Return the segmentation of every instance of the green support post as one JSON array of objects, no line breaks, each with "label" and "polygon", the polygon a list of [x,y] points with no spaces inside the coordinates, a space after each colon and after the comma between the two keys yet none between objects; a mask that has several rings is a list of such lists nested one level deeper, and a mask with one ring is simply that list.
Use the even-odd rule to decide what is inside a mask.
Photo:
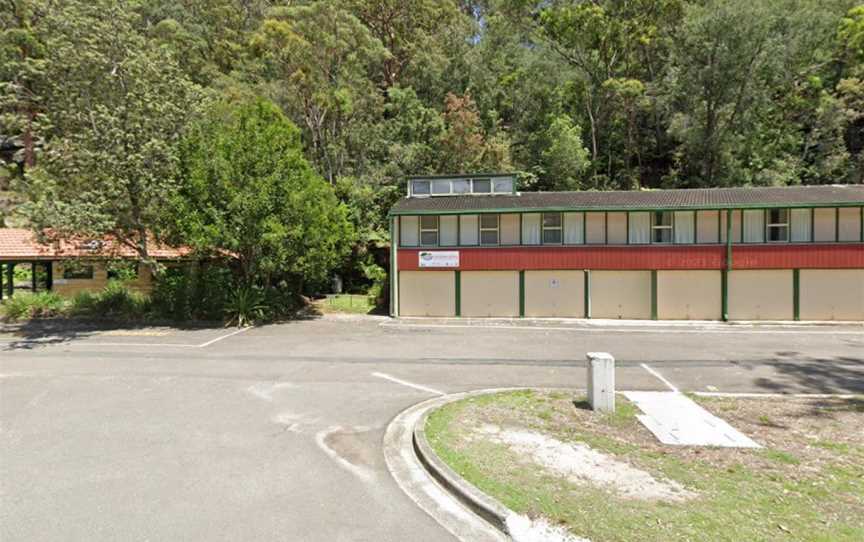
[{"label": "green support post", "polygon": [[391,318],[398,316],[398,306],[396,305],[397,295],[396,289],[397,285],[396,265],[397,251],[395,229],[396,218],[391,216],[390,223],[390,241],[391,245],[390,256],[390,306],[389,310]]},{"label": "green support post", "polygon": [[519,317],[524,319],[525,313],[525,271],[520,269],[519,274]]},{"label": "green support post", "polygon": [[794,321],[800,321],[800,269],[793,269],[793,317]]},{"label": "green support post", "polygon": [[461,315],[461,271],[457,270],[456,269],[455,273],[455,316],[460,317]]},{"label": "green support post", "polygon": [[721,302],[722,306],[721,310],[722,321],[729,321],[728,304],[728,271],[724,268],[721,272]]},{"label": "green support post", "polygon": [[728,298],[729,289],[728,284],[728,276],[733,266],[732,235],[732,209],[727,210],[726,225],[726,251],[725,266],[722,271],[721,282],[722,310],[722,317],[723,321],[729,321]]},{"label": "green support post", "polygon": [[8,297],[13,297],[14,293],[14,274],[15,262],[9,262],[6,267],[7,281],[7,289]]},{"label": "green support post", "polygon": [[651,270],[651,320],[658,320],[657,286],[657,270]]},{"label": "green support post", "polygon": [[591,298],[590,293],[591,287],[590,270],[583,270],[584,282],[584,316],[587,320],[591,318]]}]

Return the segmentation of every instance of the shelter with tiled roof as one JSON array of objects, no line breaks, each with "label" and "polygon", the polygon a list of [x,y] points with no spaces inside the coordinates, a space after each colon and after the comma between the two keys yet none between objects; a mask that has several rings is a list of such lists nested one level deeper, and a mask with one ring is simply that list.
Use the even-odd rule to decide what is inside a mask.
[{"label": "shelter with tiled roof", "polygon": [[519,192],[512,174],[485,174],[410,177],[407,181],[407,196],[396,203],[390,213],[393,243],[391,314],[405,316],[544,317],[731,320],[864,320],[864,184],[750,188],[722,188],[632,191]]},{"label": "shelter with tiled roof", "polygon": [[[41,242],[32,230],[14,228],[0,228],[0,298],[12,295],[17,288],[30,291],[45,290],[54,290],[69,296],[83,290],[95,290],[104,287],[110,279],[119,274],[124,276],[128,285],[137,290],[148,291],[152,285],[149,268],[137,264],[137,253],[131,248],[109,237],[98,239],[83,238],[77,239],[65,239],[52,242]],[[191,255],[191,249],[184,247],[177,248],[153,242],[148,251],[149,255],[156,260],[176,261]],[[15,278],[15,267],[29,266],[29,280],[24,283],[17,284]]]}]

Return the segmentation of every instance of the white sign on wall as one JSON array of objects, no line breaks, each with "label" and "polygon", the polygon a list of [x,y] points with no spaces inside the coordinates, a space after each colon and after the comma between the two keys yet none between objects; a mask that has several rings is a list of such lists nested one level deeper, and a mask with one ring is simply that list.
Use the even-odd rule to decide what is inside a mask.
[{"label": "white sign on wall", "polygon": [[459,251],[421,251],[419,254],[419,267],[425,267],[452,268],[459,267]]}]

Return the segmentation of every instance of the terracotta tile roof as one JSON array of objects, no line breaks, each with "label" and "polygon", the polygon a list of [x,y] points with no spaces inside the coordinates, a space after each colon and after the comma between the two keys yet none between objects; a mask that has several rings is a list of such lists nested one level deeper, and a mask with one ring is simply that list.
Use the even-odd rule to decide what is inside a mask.
[{"label": "terracotta tile roof", "polygon": [[[85,257],[90,258],[134,258],[138,255],[131,249],[109,238],[99,241],[87,239],[64,241],[52,244],[40,244],[31,230],[12,228],[0,228],[0,260],[25,259],[56,259]],[[187,256],[191,253],[191,249],[185,247],[175,248],[155,243],[149,250],[150,255],[157,259],[175,259]]]},{"label": "terracotta tile roof", "polygon": [[700,208],[717,209],[756,207],[864,205],[864,185],[816,185],[789,187],[680,189],[668,190],[552,192],[524,192],[515,194],[482,196],[476,195],[403,198],[391,209],[391,214],[410,214],[414,212],[447,212],[539,210],[587,210],[696,209]]}]

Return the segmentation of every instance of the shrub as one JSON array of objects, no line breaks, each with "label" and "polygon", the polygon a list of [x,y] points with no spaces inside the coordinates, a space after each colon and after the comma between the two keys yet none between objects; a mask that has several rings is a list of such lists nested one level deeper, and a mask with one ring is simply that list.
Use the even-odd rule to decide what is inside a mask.
[{"label": "shrub", "polygon": [[141,319],[145,317],[149,309],[149,299],[145,295],[131,290],[121,282],[110,281],[104,289],[96,293],[80,292],[73,297],[69,311],[70,316],[89,318],[111,318],[133,320]]},{"label": "shrub", "polygon": [[18,293],[10,298],[6,299],[0,307],[5,319],[12,321],[35,318],[48,318],[62,315],[66,306],[66,302],[60,295],[55,292],[39,292],[35,294],[29,293]]},{"label": "shrub", "polygon": [[241,327],[252,324],[256,321],[263,319],[268,309],[265,303],[265,296],[261,289],[255,287],[243,286],[235,289],[229,298],[225,311],[229,324],[236,323],[237,326]]}]

